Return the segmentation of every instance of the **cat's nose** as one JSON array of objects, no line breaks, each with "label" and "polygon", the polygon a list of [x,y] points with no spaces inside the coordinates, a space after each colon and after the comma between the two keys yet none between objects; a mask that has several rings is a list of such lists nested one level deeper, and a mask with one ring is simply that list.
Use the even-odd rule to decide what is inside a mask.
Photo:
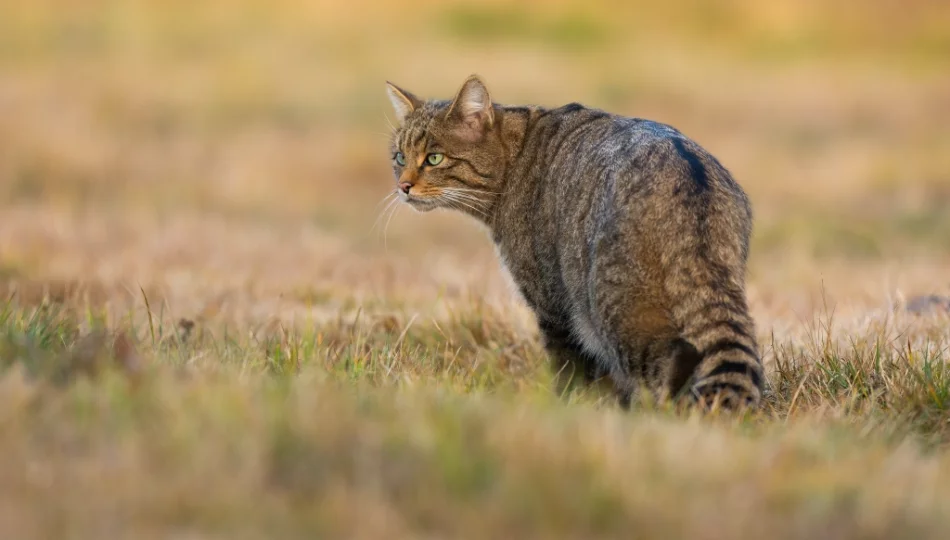
[{"label": "cat's nose", "polygon": [[407,182],[403,182],[398,185],[399,190],[403,193],[408,195],[411,189],[412,185],[411,183]]}]

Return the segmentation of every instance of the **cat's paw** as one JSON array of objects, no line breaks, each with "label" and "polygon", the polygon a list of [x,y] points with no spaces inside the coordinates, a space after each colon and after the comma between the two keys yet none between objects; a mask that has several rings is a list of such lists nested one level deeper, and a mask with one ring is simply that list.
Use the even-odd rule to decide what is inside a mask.
[{"label": "cat's paw", "polygon": [[761,399],[761,392],[756,387],[731,381],[719,380],[715,377],[697,382],[692,388],[690,394],[693,402],[706,411],[717,410],[735,411],[757,407]]}]

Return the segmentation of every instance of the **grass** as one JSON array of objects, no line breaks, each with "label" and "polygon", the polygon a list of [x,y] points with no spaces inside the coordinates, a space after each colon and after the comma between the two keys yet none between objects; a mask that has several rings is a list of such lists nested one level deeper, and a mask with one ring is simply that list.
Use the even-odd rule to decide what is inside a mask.
[{"label": "grass", "polygon": [[[422,537],[529,538],[941,538],[950,523],[950,314],[913,315],[903,307],[920,295],[950,296],[947,206],[949,153],[946,2],[919,0],[898,6],[883,2],[550,2],[535,5],[357,1],[346,6],[211,0],[204,2],[22,2],[0,16],[0,420],[0,538],[418,538]],[[483,75],[498,100],[553,105],[575,101],[674,124],[716,154],[748,191],[757,215],[747,289],[770,387],[760,410],[739,415],[710,414],[644,401],[623,413],[603,388],[580,388],[555,396],[532,315],[511,292],[484,232],[460,215],[383,213],[375,205],[390,189],[384,80],[392,80],[423,96],[446,97],[472,71]]]},{"label": "grass", "polygon": [[[144,375],[131,381],[123,364],[104,362],[100,371],[73,370],[87,353],[116,358],[107,340],[91,353],[82,335],[100,324],[93,318],[81,319],[66,306],[46,303],[28,309],[11,301],[2,313],[4,414],[0,422],[7,532],[14,537],[60,535],[79,527],[83,535],[159,536],[171,530],[203,536],[256,537],[417,535],[494,537],[514,532],[529,537],[625,537],[632,529],[645,536],[702,535],[714,523],[717,538],[769,533],[786,539],[831,534],[842,537],[939,537],[946,518],[950,385],[945,334],[930,342],[922,328],[914,346],[882,327],[871,341],[836,345],[820,326],[813,342],[774,343],[769,397],[762,410],[741,416],[705,416],[669,405],[642,403],[626,414],[612,405],[610,397],[589,389],[554,397],[536,340],[522,340],[508,331],[504,313],[473,312],[438,323],[338,321],[292,333],[279,328],[253,337],[216,330],[125,327],[146,360]],[[43,363],[57,366],[55,382],[36,367]]]}]

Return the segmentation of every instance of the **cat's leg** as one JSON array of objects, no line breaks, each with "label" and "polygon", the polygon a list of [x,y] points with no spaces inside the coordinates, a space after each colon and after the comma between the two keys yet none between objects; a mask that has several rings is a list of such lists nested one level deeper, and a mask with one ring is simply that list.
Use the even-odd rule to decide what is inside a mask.
[{"label": "cat's leg", "polygon": [[[613,265],[609,259],[597,269],[622,268],[622,274],[612,276],[610,286],[600,286],[595,289],[595,304],[599,330],[609,344],[610,355],[604,363],[613,381],[620,405],[627,409],[634,398],[644,392],[651,394],[658,401],[665,399],[669,394],[666,384],[676,350],[673,343],[676,332],[664,309],[653,302],[643,302],[638,295],[630,292],[643,290],[639,276],[626,270],[626,259],[620,259],[620,263]],[[594,275],[599,284],[607,280],[607,273]]]},{"label": "cat's leg", "polygon": [[689,354],[688,348],[684,348],[680,340],[673,339],[666,335],[650,335],[633,328],[621,334],[620,358],[618,364],[622,377],[622,383],[617,385],[621,404],[628,405],[632,398],[642,392],[648,392],[658,402],[677,397],[677,393],[682,393],[681,388],[686,385],[681,382],[673,382],[684,378],[677,368],[685,365]]},{"label": "cat's leg", "polygon": [[552,371],[555,378],[555,390],[559,395],[563,395],[575,386],[586,386],[601,378],[603,374],[599,370],[596,360],[586,353],[572,336],[569,330],[560,325],[548,323],[540,324],[543,345],[549,357]]}]

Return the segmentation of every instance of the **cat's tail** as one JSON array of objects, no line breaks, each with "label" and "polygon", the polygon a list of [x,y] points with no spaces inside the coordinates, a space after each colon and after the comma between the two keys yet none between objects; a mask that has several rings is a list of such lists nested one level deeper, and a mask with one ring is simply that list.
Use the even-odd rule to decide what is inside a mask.
[{"label": "cat's tail", "polygon": [[754,322],[749,314],[743,286],[734,279],[711,271],[710,279],[697,281],[695,273],[691,277],[694,286],[686,290],[673,301],[672,316],[681,330],[680,337],[694,354],[681,355],[676,361],[684,365],[674,365],[672,379],[680,378],[679,382],[670,381],[673,386],[680,385],[683,390],[688,390],[694,399],[708,404],[717,399],[726,406],[757,405],[761,398],[764,381],[763,369],[755,336]]}]

